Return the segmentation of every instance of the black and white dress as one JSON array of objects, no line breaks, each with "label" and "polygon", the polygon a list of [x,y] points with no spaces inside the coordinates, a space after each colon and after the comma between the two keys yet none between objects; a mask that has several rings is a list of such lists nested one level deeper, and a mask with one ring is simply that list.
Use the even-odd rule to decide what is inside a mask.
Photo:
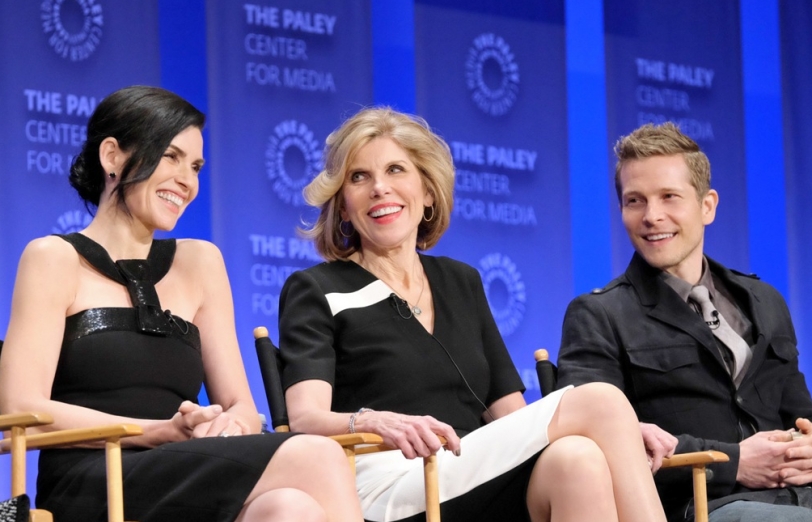
[{"label": "black and white dress", "polygon": [[[280,348],[284,360],[283,387],[314,378],[333,385],[332,411],[349,413],[363,407],[412,415],[430,415],[454,427],[463,440],[460,458],[443,451],[439,454],[440,492],[443,522],[487,520],[527,520],[525,496],[529,474],[541,450],[548,444],[546,429],[564,390],[487,425],[483,421],[484,406],[524,387],[492,317],[477,270],[449,258],[420,255],[432,292],[434,307],[434,334],[428,332],[391,288],[356,263],[347,260],[325,263],[290,275],[280,297]],[[366,520],[378,522],[422,517],[425,506],[421,460],[406,460],[398,451],[359,457],[357,471],[357,486]]]},{"label": "black and white dress", "polygon": [[[116,415],[145,419],[170,419],[184,400],[196,401],[204,377],[199,332],[195,325],[160,308],[154,284],[166,274],[171,266],[175,250],[175,240],[154,240],[148,259],[113,262],[102,247],[82,234],[63,236],[99,272],[127,286],[134,305],[129,308],[96,308],[82,311],[67,318],[63,344],[53,384],[52,399]],[[122,449],[125,519],[146,522],[189,520],[219,522],[233,522],[279,445],[289,438],[290,434],[211,437],[165,444],[153,449]],[[51,511],[59,522],[106,521],[106,479],[104,449],[53,449],[40,452],[36,505]]]}]

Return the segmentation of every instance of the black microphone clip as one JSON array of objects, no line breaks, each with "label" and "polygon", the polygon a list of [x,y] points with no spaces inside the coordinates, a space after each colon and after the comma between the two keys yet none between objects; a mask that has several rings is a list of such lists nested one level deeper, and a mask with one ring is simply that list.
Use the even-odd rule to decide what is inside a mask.
[{"label": "black microphone clip", "polygon": [[[406,319],[410,319],[413,315],[412,309],[408,305],[407,301],[401,298],[394,292],[390,294],[390,298],[392,301],[397,311],[401,318]],[[406,305],[407,315],[402,312],[400,306],[402,305]]]},{"label": "black microphone clip", "polygon": [[706,321],[706,324],[713,330],[717,329],[720,325],[719,313],[717,310],[713,310],[710,314],[714,317],[712,321]]}]

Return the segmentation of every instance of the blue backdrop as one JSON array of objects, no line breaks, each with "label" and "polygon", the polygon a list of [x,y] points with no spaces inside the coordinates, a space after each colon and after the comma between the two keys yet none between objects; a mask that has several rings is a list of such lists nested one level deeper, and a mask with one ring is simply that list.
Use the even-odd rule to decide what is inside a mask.
[{"label": "blue backdrop", "polygon": [[[708,253],[736,269],[756,271],[787,296],[799,333],[802,367],[808,368],[806,319],[812,312],[812,242],[807,231],[812,214],[804,196],[812,189],[812,106],[807,95],[812,78],[812,6],[802,0],[737,0],[655,3],[636,0],[553,0],[488,2],[483,0],[285,0],[246,2],[219,0],[47,0],[0,3],[0,101],[3,117],[0,128],[0,334],[6,331],[16,262],[27,241],[46,234],[81,229],[90,218],[66,182],[67,165],[83,140],[86,120],[98,100],[115,89],[135,83],[161,85],[180,93],[210,115],[200,195],[172,236],[211,239],[223,250],[232,284],[243,356],[260,411],[267,411],[251,338],[252,327],[265,324],[276,335],[278,292],[289,272],[318,262],[311,245],[297,237],[296,226],[314,215],[301,204],[300,189],[320,168],[322,145],[327,134],[361,106],[379,102],[421,114],[450,143],[459,173],[452,227],[433,252],[463,260],[481,270],[495,317],[529,389],[528,400],[539,396],[532,369],[532,350],[544,346],[556,354],[563,311],[573,296],[604,284],[624,269],[632,252],[619,221],[610,153],[614,140],[646,120],[678,119],[708,152],[721,202],[716,222],[708,231]],[[0,462],[0,498],[8,487],[6,463]]]}]

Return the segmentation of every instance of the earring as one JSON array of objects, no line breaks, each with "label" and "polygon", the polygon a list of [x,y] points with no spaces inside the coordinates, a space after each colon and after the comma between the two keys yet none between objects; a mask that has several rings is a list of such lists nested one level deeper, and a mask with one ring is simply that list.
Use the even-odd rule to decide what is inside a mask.
[{"label": "earring", "polygon": [[[339,225],[339,231],[342,237],[347,238],[347,239],[351,238],[354,232],[351,222],[347,221],[341,221]],[[345,225],[349,226],[349,231],[345,233]]]},{"label": "earring", "polygon": [[108,175],[110,179],[114,180],[116,177],[116,173],[114,172],[110,172]]},{"label": "earring", "polygon": [[433,220],[435,216],[435,209],[434,205],[431,206],[426,208],[432,209],[431,210],[431,216],[427,218],[425,215],[425,210],[424,213],[424,220],[427,222],[429,222]]}]

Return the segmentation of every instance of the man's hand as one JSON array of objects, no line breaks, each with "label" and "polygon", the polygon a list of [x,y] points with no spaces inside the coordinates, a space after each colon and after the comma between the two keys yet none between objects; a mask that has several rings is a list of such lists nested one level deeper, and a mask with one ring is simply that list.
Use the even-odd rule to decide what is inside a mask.
[{"label": "man's hand", "polygon": [[669,457],[673,455],[677,445],[678,439],[656,425],[641,422],[640,427],[643,440],[650,462],[652,473],[656,473],[660,468],[664,457]]},{"label": "man's hand", "polygon": [[783,480],[780,474],[781,469],[788,470],[786,453],[793,445],[791,432],[776,430],[765,432],[759,432],[740,442],[740,455],[736,481],[741,484],[752,489],[775,488],[782,485]]},{"label": "man's hand", "polygon": [[779,473],[780,485],[784,487],[789,485],[802,486],[812,482],[812,423],[808,419],[800,418],[796,420],[797,431],[791,429],[783,434],[788,442],[784,457],[785,462],[780,467]]}]

